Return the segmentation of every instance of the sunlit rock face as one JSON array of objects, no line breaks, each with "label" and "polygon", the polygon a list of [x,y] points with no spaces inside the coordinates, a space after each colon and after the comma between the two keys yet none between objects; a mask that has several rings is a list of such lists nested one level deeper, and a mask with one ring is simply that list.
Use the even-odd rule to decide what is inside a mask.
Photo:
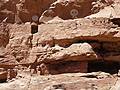
[{"label": "sunlit rock face", "polygon": [[0,65],[0,90],[62,90],[87,90],[85,89],[94,90],[119,90],[120,62],[120,18],[119,20],[120,12],[120,0],[58,0],[1,0],[0,3]]}]

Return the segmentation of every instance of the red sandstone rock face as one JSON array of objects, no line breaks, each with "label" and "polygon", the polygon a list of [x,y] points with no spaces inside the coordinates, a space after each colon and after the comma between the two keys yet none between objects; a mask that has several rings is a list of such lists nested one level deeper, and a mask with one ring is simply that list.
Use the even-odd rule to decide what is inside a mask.
[{"label": "red sandstone rock face", "polygon": [[[43,69],[42,74],[44,74],[49,73],[50,64],[54,63],[56,64],[60,62],[72,62],[70,61],[77,62],[82,62],[99,60],[114,61],[119,61],[119,40],[120,42],[119,33],[119,28],[110,21],[112,20],[105,18],[99,18],[97,19],[80,19],[63,21],[63,20],[56,21],[52,21],[45,24],[42,24],[38,26],[38,32],[34,34],[31,34],[31,25],[29,24],[23,24],[19,25],[15,24],[10,24],[6,25],[7,27],[4,26],[5,30],[8,26],[9,32],[9,34],[5,40],[10,42],[5,44],[5,46],[1,49],[3,52],[3,56],[1,59],[1,65],[8,65],[6,66],[7,68],[10,64],[11,66],[9,67],[14,67],[16,65],[23,64],[29,66],[29,64],[31,69],[36,69],[38,65],[44,64],[44,68],[40,66],[38,71]],[[3,37],[2,38],[6,37],[6,35]],[[51,70],[50,72],[53,73]]]},{"label": "red sandstone rock face", "polygon": [[[16,77],[16,74],[18,79],[13,82],[9,82],[5,85],[8,85],[7,88],[0,84],[0,90],[7,90],[8,88],[12,88],[13,85],[16,90],[20,89],[23,90],[31,89],[32,90],[48,90],[57,88],[58,89],[75,90],[99,88],[106,89],[112,88],[110,87],[113,86],[113,82],[118,81],[114,78],[110,78],[113,77],[109,74],[104,73],[100,75],[101,73],[90,74],[86,73],[89,69],[89,64],[96,61],[103,62],[120,62],[120,28],[119,18],[114,18],[119,16],[119,3],[114,2],[114,4],[112,0],[98,0],[93,3],[94,0],[85,0],[87,1],[81,0],[56,0],[32,0],[34,1],[26,0],[17,1],[11,0],[6,1],[1,1],[0,8],[0,19],[2,22],[0,24],[0,80],[5,81]],[[36,75],[58,74],[67,73],[77,73],[79,72],[83,72],[87,74],[84,74],[75,76],[71,76],[72,74],[67,74],[67,77],[60,75],[59,78],[56,76],[48,76],[49,78],[38,76],[33,76]],[[106,8],[116,10],[117,12],[116,14],[112,13],[112,17],[102,18],[105,17],[101,14],[101,19],[98,14],[102,11],[106,10]],[[117,67],[113,71],[120,68],[116,64],[112,66],[106,66],[104,69],[107,70],[108,67],[113,67],[111,68]],[[94,10],[95,14],[84,18],[74,19],[80,17],[84,17],[93,13]],[[53,79],[58,83],[64,83],[64,84],[57,85],[53,83]],[[46,22],[38,25],[38,19],[43,22]],[[36,23],[29,23],[28,21],[32,22],[34,19]],[[91,77],[94,79],[82,78],[84,77]],[[99,18],[91,18],[97,16],[93,16],[98,15]],[[119,85],[116,82],[117,89]],[[72,19],[70,20],[62,20],[64,19]],[[19,24],[11,24],[15,22]],[[91,83],[96,83],[93,85],[89,84]],[[96,11],[101,11],[96,14]],[[20,24],[24,22],[26,24]],[[76,9],[78,11],[76,14]],[[107,71],[112,71],[111,69]],[[65,81],[70,81],[66,83]],[[5,23],[10,22],[12,23]],[[98,7],[95,6],[98,5]],[[70,11],[73,10],[73,12]]]},{"label": "red sandstone rock face", "polygon": [[31,26],[29,25],[9,25],[10,31],[10,38],[9,43],[6,48],[7,48],[9,54],[13,55],[19,63],[22,59],[26,59],[29,54],[29,49],[31,49],[32,42],[31,44],[32,35],[30,33]]},{"label": "red sandstone rock face", "polygon": [[49,7],[49,9],[45,11],[44,12],[39,20],[39,22],[44,22],[49,20],[56,16],[57,16],[63,19],[68,19],[77,18],[84,17],[91,14],[92,4],[92,2],[95,0],[86,0],[88,1],[80,0],[76,1],[78,0],[58,0],[52,4],[51,3],[51,7]]},{"label": "red sandstone rock face", "polygon": [[[45,24],[42,24],[38,26],[38,33],[37,33],[33,35],[31,33],[31,28],[30,24],[18,25],[13,25],[9,24],[8,26],[10,31],[5,44],[7,50],[7,54],[14,56],[16,61],[20,64],[25,64],[45,62],[48,63],[59,61],[83,61],[87,60],[88,61],[95,60],[99,60],[103,58],[108,58],[105,60],[109,60],[109,54],[105,53],[99,53],[99,50],[103,49],[107,51],[111,52],[111,55],[115,56],[114,60],[119,61],[118,56],[119,56],[119,40],[120,42],[119,35],[119,28],[114,29],[115,25],[108,19],[98,18],[100,19],[80,19],[76,20],[60,21],[49,22]],[[100,54],[104,54],[104,57]],[[102,44],[101,43],[103,42],[107,42]],[[118,46],[113,46],[117,44]],[[102,48],[101,49],[101,44],[102,46]],[[9,43],[6,42],[10,41],[9,42]]]},{"label": "red sandstone rock face", "polygon": [[1,48],[2,46],[5,47],[6,47],[6,46],[9,42],[9,29],[7,28],[7,24],[1,23],[0,24],[0,43],[1,41],[0,46]]},{"label": "red sandstone rock face", "polygon": [[7,21],[8,22],[12,23],[16,22],[17,23],[22,23],[22,22],[24,23],[30,21],[34,21],[31,19],[35,17],[33,16],[37,16],[38,19],[45,9],[46,10],[50,5],[50,4],[54,2],[56,0],[48,0],[50,1],[42,0],[32,0],[34,1],[26,0],[9,0],[7,1],[0,1],[0,21],[5,20],[3,19],[8,18]]},{"label": "red sandstone rock face", "polygon": [[[9,69],[11,65],[11,69],[14,65],[14,64],[18,63],[17,62],[14,56],[11,55],[7,53],[6,45],[7,46],[9,42],[10,37],[9,39],[9,30],[10,30],[7,24],[5,23],[0,23],[0,68],[4,69],[2,70],[4,71],[0,71],[0,78],[1,82],[4,81],[8,80],[7,79],[7,75],[8,75],[7,69]],[[14,73],[14,69],[13,72],[10,72],[11,76],[10,74],[10,79],[11,79],[16,76]]]},{"label": "red sandstone rock face", "polygon": [[14,21],[16,10],[16,2],[17,4],[19,0],[12,0],[4,1],[6,0],[1,0],[0,3],[0,22],[6,18],[7,18],[7,22],[14,23]]},{"label": "red sandstone rock face", "polygon": [[[106,60],[111,61],[112,59],[108,57],[114,57],[113,61],[119,61],[119,40],[120,42],[119,35],[119,28],[116,26],[108,19],[98,18],[100,19],[82,19],[74,20],[62,21],[64,20],[59,21],[47,22],[49,23],[39,25],[38,28],[38,33],[37,33],[33,35],[31,33],[31,28],[30,24],[18,25],[9,25],[10,31],[9,43],[8,43],[6,48],[8,52],[7,53],[14,56],[18,64],[22,64],[47,63],[68,61],[81,61]],[[106,52],[102,52],[102,49],[106,51],[112,52],[109,54]],[[118,44],[118,46],[115,46],[108,43],[116,44],[114,45]],[[117,27],[116,28],[116,29],[113,28]],[[104,42],[106,43],[101,43]]]},{"label": "red sandstone rock face", "polygon": [[[92,14],[93,15],[87,16],[88,18],[98,18],[98,17],[104,17],[104,18],[119,18],[120,17],[120,12],[119,12],[119,9],[120,9],[119,5],[120,1],[117,0],[114,0],[114,1],[111,0],[106,0],[106,2],[107,4],[106,5],[107,5],[107,7],[104,7],[103,3],[102,6],[99,5],[100,3],[95,3],[95,5],[93,6],[93,9],[96,9],[92,11],[98,12],[94,14]],[[102,8],[100,11],[99,10],[100,9],[99,6]],[[110,3],[112,3],[111,6]],[[112,2],[113,2],[113,3]],[[110,6],[109,6],[110,5]]]},{"label": "red sandstone rock face", "polygon": [[[105,0],[107,1],[101,0],[103,1],[88,0],[87,1],[83,0],[52,0],[46,1],[48,0],[32,0],[34,1],[26,0],[10,0],[6,1],[0,1],[0,20],[3,21],[4,19],[8,19],[5,21],[12,23],[17,23],[34,22],[38,22],[36,23],[47,21],[51,19],[53,19],[53,17],[57,16],[63,19],[67,19],[78,18],[84,17],[90,15],[94,12],[94,13],[98,12],[102,7],[102,10],[105,6],[110,5],[114,2],[113,1]],[[92,2],[94,1],[94,3]],[[38,20],[39,18],[39,22]]]},{"label": "red sandstone rock face", "polygon": [[[50,1],[42,0],[37,0],[29,1],[31,0],[26,0],[22,2],[20,2],[16,5],[17,9],[17,14],[21,21],[23,22],[32,21],[36,21],[37,22],[39,17],[40,17],[44,10],[46,10],[50,5],[50,4],[54,2],[56,0],[48,0]],[[34,20],[35,17],[37,20]]]},{"label": "red sandstone rock face", "polygon": [[0,43],[1,41],[0,46],[0,65],[4,64],[8,64],[8,65],[13,63],[14,65],[16,62],[16,61],[14,57],[9,54],[7,54],[6,46],[8,45],[10,37],[9,39],[9,30],[10,30],[7,24],[5,23],[0,23]]}]

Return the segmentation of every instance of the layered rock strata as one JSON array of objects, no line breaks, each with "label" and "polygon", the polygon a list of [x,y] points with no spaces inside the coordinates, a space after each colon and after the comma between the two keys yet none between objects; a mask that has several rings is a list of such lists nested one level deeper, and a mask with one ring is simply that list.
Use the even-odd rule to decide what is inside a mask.
[{"label": "layered rock strata", "polygon": [[[0,61],[2,62],[9,67],[14,67],[19,65],[23,65],[32,70],[33,70],[34,73],[41,70],[41,74],[48,74],[50,73],[55,74],[52,72],[58,73],[67,72],[65,71],[76,72],[87,72],[87,63],[93,61],[115,61],[119,62],[119,43],[120,39],[119,36],[120,34],[119,25],[115,25],[111,19],[105,18],[95,18],[93,19],[85,19],[65,20],[67,21],[59,20],[55,20],[50,21],[45,24],[38,25],[38,32],[37,32],[33,34],[31,32],[32,28],[30,23],[23,24],[19,25],[15,24],[14,25],[10,24],[8,24],[6,28],[9,29],[9,35],[8,35],[6,40],[8,40],[9,41],[3,49],[6,49],[6,57],[10,57],[15,59],[4,59],[4,58]],[[65,65],[67,70],[63,71],[59,70],[59,72],[55,72],[54,68],[56,68],[55,64],[64,68]],[[77,68],[74,70],[69,70],[69,67]],[[7,64],[7,62],[12,62],[12,61],[15,63]],[[62,64],[64,62],[64,66],[61,66]],[[82,67],[84,67],[84,71],[83,69]],[[77,65],[75,64],[78,63]]]}]

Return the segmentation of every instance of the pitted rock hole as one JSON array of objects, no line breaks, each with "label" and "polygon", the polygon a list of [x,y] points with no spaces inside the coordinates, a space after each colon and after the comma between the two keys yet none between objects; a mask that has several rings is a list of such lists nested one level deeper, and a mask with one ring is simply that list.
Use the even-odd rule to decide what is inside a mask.
[{"label": "pitted rock hole", "polygon": [[120,28],[120,18],[114,18],[110,20],[112,21],[111,22],[114,24],[119,26]]},{"label": "pitted rock hole", "polygon": [[31,33],[34,34],[38,32],[38,25],[36,23],[32,23],[31,26]]},{"label": "pitted rock hole", "polygon": [[118,62],[112,62],[108,61],[110,62],[105,61],[107,62],[103,61],[92,61],[94,62],[89,62],[88,65],[88,72],[96,72],[100,71],[112,74],[114,74],[118,73],[118,71],[120,68],[120,63]]}]

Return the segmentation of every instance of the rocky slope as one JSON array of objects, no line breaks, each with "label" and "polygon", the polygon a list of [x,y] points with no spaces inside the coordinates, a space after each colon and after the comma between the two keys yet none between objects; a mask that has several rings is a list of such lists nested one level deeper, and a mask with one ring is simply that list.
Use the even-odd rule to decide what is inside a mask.
[{"label": "rocky slope", "polygon": [[54,90],[88,90],[86,89],[95,90],[119,90],[119,74],[118,72],[120,68],[120,25],[119,18],[120,14],[119,7],[120,9],[120,4],[119,0],[111,1],[113,0],[48,0],[32,0],[34,1],[26,0],[1,0],[0,3],[0,83],[0,90]]}]

